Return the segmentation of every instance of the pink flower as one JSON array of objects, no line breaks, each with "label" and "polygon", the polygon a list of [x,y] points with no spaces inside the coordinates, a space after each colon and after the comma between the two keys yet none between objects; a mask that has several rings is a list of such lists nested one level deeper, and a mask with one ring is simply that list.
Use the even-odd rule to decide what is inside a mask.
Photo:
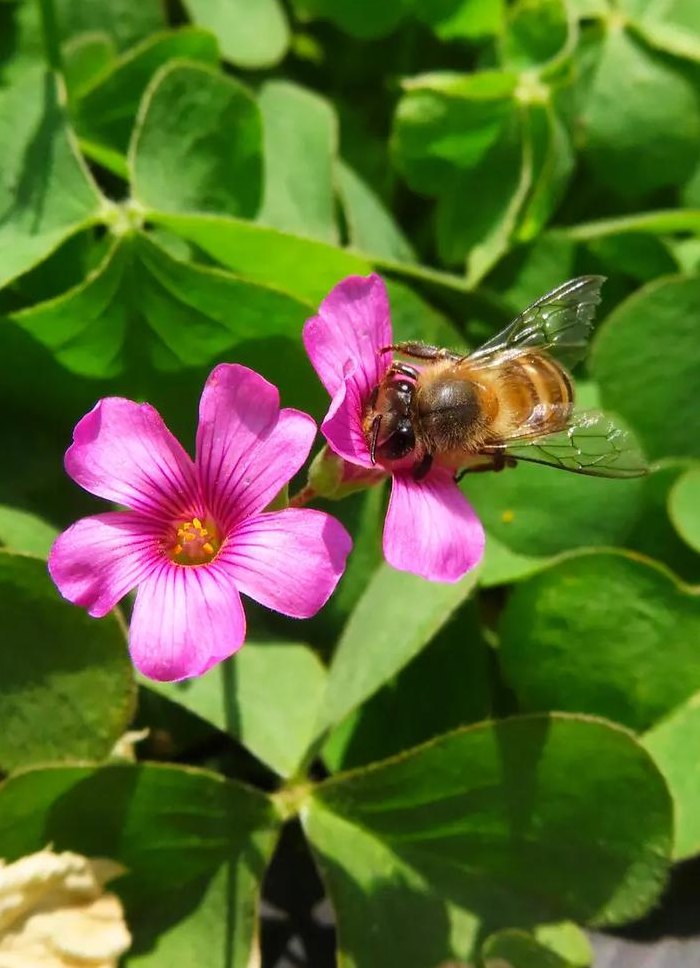
[{"label": "pink flower", "polygon": [[278,389],[244,366],[222,364],[213,370],[202,392],[194,462],[172,435],[154,408],[122,398],[104,398],[77,425],[64,462],[69,475],[86,490],[129,509],[81,519],[56,539],[49,558],[49,571],[61,594],[96,617],[105,616],[129,590],[139,587],[130,626],[130,648],[135,666],[152,679],[167,681],[198,675],[237,651],[244,641],[246,625],[239,592],[285,615],[303,619],[316,613],[328,599],[343,572],[352,541],[337,520],[317,510],[293,509],[263,513],[266,506],[305,462],[317,430],[312,418],[292,409],[280,410]]},{"label": "pink flower", "polygon": [[[315,369],[333,400],[321,428],[331,448],[348,462],[366,468],[372,468],[368,444],[363,427],[363,417],[373,390],[385,376],[391,362],[390,355],[379,352],[393,342],[388,298],[383,281],[376,274],[365,277],[348,277],[336,286],[321,304],[318,315],[306,321],[303,335],[305,347]],[[482,560],[485,538],[481,523],[453,479],[453,471],[435,464],[424,479],[416,481],[409,466],[398,469],[393,465],[385,468],[392,477],[392,491],[384,529],[383,546],[386,559],[395,568],[411,572],[431,580],[455,582]]]}]

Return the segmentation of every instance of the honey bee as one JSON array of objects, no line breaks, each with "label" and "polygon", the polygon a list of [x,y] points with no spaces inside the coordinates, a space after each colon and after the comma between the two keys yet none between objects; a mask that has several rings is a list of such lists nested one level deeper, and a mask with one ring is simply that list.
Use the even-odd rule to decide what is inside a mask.
[{"label": "honey bee", "polygon": [[502,331],[468,356],[418,342],[400,342],[381,349],[382,353],[394,352],[422,361],[421,367],[394,360],[381,382],[373,390],[364,417],[363,426],[373,464],[412,466],[414,479],[421,480],[435,462],[454,471],[500,469],[524,460],[593,476],[625,478],[645,474],[649,468],[631,435],[600,411],[574,412],[574,386],[567,368],[585,356],[604,277],[591,275],[571,279],[535,301]]}]

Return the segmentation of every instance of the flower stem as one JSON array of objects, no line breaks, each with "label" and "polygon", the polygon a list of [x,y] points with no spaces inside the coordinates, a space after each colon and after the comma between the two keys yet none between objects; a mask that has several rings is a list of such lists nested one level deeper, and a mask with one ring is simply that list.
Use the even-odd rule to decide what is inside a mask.
[{"label": "flower stem", "polygon": [[304,507],[317,496],[314,488],[307,484],[296,493],[289,498],[288,507]]},{"label": "flower stem", "polygon": [[46,57],[50,68],[58,73],[62,73],[63,68],[60,37],[54,4],[53,0],[38,0],[42,26],[42,30]]}]

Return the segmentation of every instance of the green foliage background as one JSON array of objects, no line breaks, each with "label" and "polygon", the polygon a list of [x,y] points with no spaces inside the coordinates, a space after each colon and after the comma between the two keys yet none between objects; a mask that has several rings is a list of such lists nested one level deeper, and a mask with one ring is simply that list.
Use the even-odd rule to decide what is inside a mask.
[{"label": "green foliage background", "polygon": [[[700,199],[700,6],[692,0],[246,0],[0,0],[0,332],[3,471],[0,480],[0,594],[4,632],[0,660],[0,856],[12,859],[46,844],[118,858],[130,871],[118,884],[136,938],[128,966],[248,968],[257,946],[256,911],[261,882],[283,822],[298,816],[334,904],[342,968],[434,968],[446,964],[585,967],[591,956],[578,925],[622,924],[656,903],[673,861],[700,853]],[[546,290],[580,272],[609,276],[588,367],[577,374],[580,399],[616,412],[638,435],[655,467],[646,480],[590,480],[534,466],[468,479],[462,484],[488,529],[483,568],[455,586],[434,586],[382,564],[379,537],[386,496],[380,487],[329,506],[352,530],[356,548],[338,593],[316,619],[303,625],[250,609],[251,640],[237,657],[199,680],[172,686],[134,683],[120,614],[97,623],[59,599],[46,574],[45,557],[56,530],[98,506],[65,478],[61,460],[75,422],[101,395],[116,394],[152,401],[183,440],[192,442],[198,393],[212,364],[226,359],[252,365],[280,387],[283,402],[322,417],[328,402],[303,352],[300,327],[329,289],[344,276],[377,270],[387,279],[397,335],[473,347]],[[151,729],[137,763],[114,760],[109,751],[132,720]]]}]

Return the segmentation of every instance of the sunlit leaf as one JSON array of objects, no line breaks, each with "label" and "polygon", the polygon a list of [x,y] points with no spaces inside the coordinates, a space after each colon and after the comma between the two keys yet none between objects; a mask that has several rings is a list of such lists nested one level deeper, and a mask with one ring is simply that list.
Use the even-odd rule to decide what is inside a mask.
[{"label": "sunlit leaf", "polygon": [[77,150],[74,136],[68,125],[61,82],[54,75],[32,70],[15,84],[0,92],[0,155],[3,160],[0,175],[0,286],[27,271],[57,248],[65,239],[98,220],[102,209],[102,199]]},{"label": "sunlit leaf", "polygon": [[325,669],[308,647],[292,643],[250,642],[235,658],[199,678],[173,684],[149,683],[151,687],[223,731],[230,733],[260,759],[283,776],[289,776],[296,770],[311,743],[319,706],[325,686]]},{"label": "sunlit leaf", "polygon": [[393,148],[397,162],[410,185],[418,191],[433,194],[441,193],[445,187],[445,178],[453,176],[455,172],[473,169],[499,140],[513,116],[514,108],[512,98],[517,82],[517,75],[509,72],[485,71],[471,75],[446,73],[423,75],[405,81],[405,92],[398,104],[394,121]]},{"label": "sunlit leaf", "polygon": [[697,750],[700,743],[700,693],[696,693],[644,735],[642,741],[653,757],[668,782],[674,800],[675,814],[674,857],[680,859],[700,853],[700,779],[697,768]]},{"label": "sunlit leaf", "polygon": [[204,31],[186,28],[176,31],[158,33],[124,53],[112,64],[110,69],[97,75],[87,89],[82,91],[74,108],[78,130],[81,137],[106,151],[110,150],[122,156],[126,154],[140,100],[155,73],[173,58],[185,58],[193,62],[215,65],[219,56],[214,38]]},{"label": "sunlit leaf", "polygon": [[504,0],[415,0],[413,14],[428,25],[441,40],[475,39],[500,33],[504,18]]},{"label": "sunlit leaf", "polygon": [[671,518],[679,535],[691,548],[700,553],[700,468],[695,466],[676,481],[670,493],[668,507]]},{"label": "sunlit leaf", "polygon": [[272,80],[263,85],[258,97],[263,126],[265,167],[263,198],[257,220],[267,225],[330,242],[338,242],[335,216],[333,170],[337,152],[337,119],[330,103],[309,90],[288,82]]},{"label": "sunlit leaf", "polygon": [[47,558],[50,548],[58,533],[57,529],[36,515],[26,511],[0,504],[0,545],[14,552]]},{"label": "sunlit leaf", "polygon": [[531,932],[514,929],[505,929],[495,933],[486,940],[481,951],[484,968],[537,968],[590,968],[593,956],[590,944],[583,932],[571,923],[560,925],[544,926]]},{"label": "sunlit leaf", "polygon": [[416,258],[412,246],[379,198],[354,170],[340,160],[336,164],[335,172],[338,192],[347,224],[350,244],[361,251],[401,261],[414,262]]},{"label": "sunlit leaf", "polygon": [[217,38],[223,57],[239,67],[248,68],[268,67],[278,62],[286,51],[289,40],[289,29],[283,7],[279,0],[185,0],[184,5],[195,23],[210,30]]},{"label": "sunlit leaf", "polygon": [[[145,94],[130,149],[130,164],[133,194],[141,204],[167,212],[214,212],[221,214],[252,216],[258,209],[262,187],[262,135],[260,114],[253,96],[239,81],[203,67],[172,61],[158,73]],[[189,119],[186,128],[179,121],[184,115]]]},{"label": "sunlit leaf", "polygon": [[377,3],[372,0],[293,0],[293,6],[300,19],[319,19],[329,20],[353,36],[364,39],[379,37],[391,32],[398,24],[410,6],[410,0],[385,0],[381,3]]}]

